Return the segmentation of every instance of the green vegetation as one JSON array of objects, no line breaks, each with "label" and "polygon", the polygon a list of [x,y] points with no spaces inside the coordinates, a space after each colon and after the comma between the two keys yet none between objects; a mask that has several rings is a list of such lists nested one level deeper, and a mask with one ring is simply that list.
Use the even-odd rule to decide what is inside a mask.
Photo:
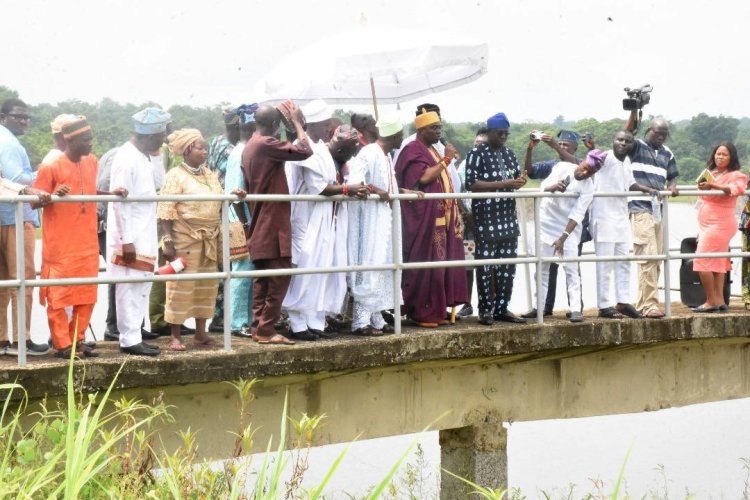
[{"label": "green vegetation", "polygon": [[[45,103],[30,107],[33,120],[27,133],[21,138],[33,165],[37,165],[52,145],[49,123],[60,113],[86,115],[95,132],[94,154],[100,156],[109,149],[123,143],[131,134],[131,115],[146,106],[158,106],[158,103],[124,104],[106,98],[95,104],[74,100],[51,104]],[[672,134],[667,144],[674,152],[677,158],[681,184],[691,184],[705,166],[712,147],[721,140],[735,141],[743,164],[750,160],[750,118],[739,119],[725,116],[710,116],[701,112],[690,119],[671,123]],[[567,121],[560,115],[551,122],[525,122],[512,124],[508,145],[514,150],[521,161],[528,141],[528,133],[535,128],[554,135],[561,127],[581,133],[591,132],[601,149],[609,149],[615,132],[624,126],[627,116],[627,112],[622,112],[622,118],[600,121],[590,118],[573,121]],[[202,107],[176,105],[167,109],[172,115],[175,128],[190,127],[199,128],[206,138],[222,133],[221,105]],[[444,127],[445,138],[454,144],[462,155],[471,149],[476,131],[484,124],[477,122],[448,123]],[[554,152],[549,148],[540,145],[534,152],[534,161],[556,158]],[[22,97],[16,91],[0,85],[0,100],[10,97]],[[334,114],[348,124],[351,113],[344,110],[336,110]],[[642,137],[647,125],[642,125],[638,135]],[[407,134],[413,132],[413,124],[407,125]],[[648,123],[650,116],[643,120]]]}]

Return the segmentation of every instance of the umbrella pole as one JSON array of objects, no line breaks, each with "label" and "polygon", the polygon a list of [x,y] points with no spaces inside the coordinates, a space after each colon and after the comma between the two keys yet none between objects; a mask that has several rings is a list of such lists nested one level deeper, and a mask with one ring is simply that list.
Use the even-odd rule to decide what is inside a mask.
[{"label": "umbrella pole", "polygon": [[373,106],[374,110],[375,120],[378,121],[379,117],[377,105],[377,101],[374,82],[372,75],[370,75],[370,82],[372,98]]}]

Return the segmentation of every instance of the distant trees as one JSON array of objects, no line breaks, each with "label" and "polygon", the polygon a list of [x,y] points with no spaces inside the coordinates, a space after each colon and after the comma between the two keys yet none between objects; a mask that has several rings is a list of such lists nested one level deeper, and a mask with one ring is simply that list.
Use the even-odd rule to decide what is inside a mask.
[{"label": "distant trees", "polygon": [[[59,114],[66,113],[85,115],[91,124],[95,134],[94,153],[98,156],[127,140],[132,131],[131,115],[147,106],[158,106],[158,103],[124,104],[106,98],[94,104],[76,100],[71,100],[53,104],[45,103],[31,107],[32,121],[28,133],[21,138],[33,164],[37,165],[52,145],[49,123]],[[700,113],[690,119],[671,124],[671,135],[667,143],[677,157],[680,184],[691,184],[705,165],[709,155],[715,144],[722,140],[734,141],[747,171],[750,148],[750,118],[739,119],[722,115],[716,116]],[[622,118],[603,121],[587,118],[572,122],[559,115],[551,122],[529,122],[512,124],[508,144],[521,160],[528,142],[528,135],[531,130],[540,129],[554,136],[561,127],[581,133],[592,132],[598,148],[605,150],[611,148],[613,135],[625,125],[625,113]],[[175,105],[167,109],[172,114],[174,128],[197,127],[207,138],[223,133],[222,106],[196,107],[181,105]],[[452,122],[444,124],[444,137],[454,144],[463,157],[472,148],[476,131],[483,126],[483,122]],[[549,148],[541,146],[534,151],[534,160],[554,159],[557,155]],[[20,97],[15,90],[0,85],[0,101],[10,97]],[[333,114],[348,124],[351,111],[338,109]],[[414,132],[413,123],[405,123],[405,136]],[[650,118],[646,118],[638,136],[642,138]],[[578,153],[583,155],[585,148],[581,145]]]}]

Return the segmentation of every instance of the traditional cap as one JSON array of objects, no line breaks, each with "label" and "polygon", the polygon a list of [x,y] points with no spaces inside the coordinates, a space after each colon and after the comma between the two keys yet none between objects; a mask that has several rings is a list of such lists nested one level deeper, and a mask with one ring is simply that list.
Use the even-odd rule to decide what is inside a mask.
[{"label": "traditional cap", "polygon": [[577,145],[579,142],[580,137],[578,133],[572,131],[566,130],[560,130],[557,135],[558,140],[569,142],[571,142]]},{"label": "traditional cap", "polygon": [[509,121],[505,113],[501,112],[494,115],[487,120],[487,129],[509,129],[510,125]]},{"label": "traditional cap", "polygon": [[61,132],[66,140],[85,132],[91,131],[91,128],[87,121],[85,116],[73,117],[76,119],[73,121],[68,121],[62,125]]},{"label": "traditional cap", "polygon": [[237,112],[237,108],[231,106],[227,106],[222,110],[223,120],[226,125],[235,125],[239,124],[239,116]]},{"label": "traditional cap", "polygon": [[440,123],[440,118],[437,112],[429,111],[416,116],[415,121],[415,125],[416,129],[420,129],[436,123]]},{"label": "traditional cap", "polygon": [[168,143],[171,151],[176,155],[182,156],[193,144],[199,140],[203,140],[202,134],[199,130],[191,128],[186,129],[180,129],[170,134],[167,138]]},{"label": "traditional cap", "polygon": [[403,126],[401,122],[398,118],[394,117],[384,117],[379,120],[376,125],[378,129],[379,137],[389,137],[395,135],[399,132],[403,130]]},{"label": "traditional cap", "polygon": [[251,104],[243,104],[236,108],[235,112],[239,118],[239,122],[241,125],[244,124],[255,123],[255,114],[259,106],[256,102]]},{"label": "traditional cap", "polygon": [[150,107],[136,113],[132,116],[135,132],[141,134],[148,135],[161,133],[166,131],[166,126],[171,120],[171,115],[167,112],[155,107]]},{"label": "traditional cap", "polygon": [[71,114],[59,114],[51,123],[50,121],[51,130],[53,134],[57,134],[62,132],[62,126],[68,122],[77,120],[79,118],[75,115]]},{"label": "traditional cap", "polygon": [[360,137],[357,129],[348,124],[340,124],[335,130],[333,134],[332,140],[336,142],[359,142]]},{"label": "traditional cap", "polygon": [[332,115],[326,103],[320,98],[300,107],[307,123],[315,123],[324,121],[330,119]]},{"label": "traditional cap", "polygon": [[588,152],[586,158],[588,164],[591,171],[595,172],[599,171],[602,166],[607,155],[607,153],[602,151],[598,149],[595,149]]}]

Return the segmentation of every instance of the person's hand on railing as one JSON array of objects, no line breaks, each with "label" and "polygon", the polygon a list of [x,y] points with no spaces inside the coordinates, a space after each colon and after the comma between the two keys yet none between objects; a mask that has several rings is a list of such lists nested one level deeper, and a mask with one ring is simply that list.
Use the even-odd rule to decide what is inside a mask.
[{"label": "person's hand on railing", "polygon": [[127,189],[123,187],[118,187],[109,192],[113,195],[119,196],[123,198],[127,197],[129,193]]},{"label": "person's hand on railing", "polygon": [[19,194],[24,195],[36,195],[39,201],[37,203],[33,203],[31,207],[36,208],[40,206],[44,206],[48,205],[51,201],[51,195],[45,191],[28,186],[25,186],[20,192]]},{"label": "person's hand on railing", "polygon": [[679,196],[679,190],[676,184],[671,186],[670,185],[669,189],[671,192],[671,196],[675,197],[678,196]]},{"label": "person's hand on railing", "polygon": [[360,183],[362,184],[349,185],[347,194],[350,196],[354,196],[359,199],[366,199],[370,192],[367,185]]},{"label": "person's hand on railing", "polygon": [[247,197],[247,193],[245,190],[241,189],[236,189],[232,191],[231,194],[236,195],[240,200],[245,199],[246,195]]},{"label": "person's hand on railing", "polygon": [[416,194],[419,199],[424,199],[424,192],[415,190],[412,190],[404,188],[399,188],[399,193],[402,194]]},{"label": "person's hand on railing", "polygon": [[54,194],[61,197],[67,195],[70,191],[71,190],[69,186],[65,185],[60,185]]},{"label": "person's hand on railing", "polygon": [[504,181],[500,182],[505,185],[502,187],[506,189],[516,190],[522,188],[527,182],[527,178],[523,175],[517,178]]}]

